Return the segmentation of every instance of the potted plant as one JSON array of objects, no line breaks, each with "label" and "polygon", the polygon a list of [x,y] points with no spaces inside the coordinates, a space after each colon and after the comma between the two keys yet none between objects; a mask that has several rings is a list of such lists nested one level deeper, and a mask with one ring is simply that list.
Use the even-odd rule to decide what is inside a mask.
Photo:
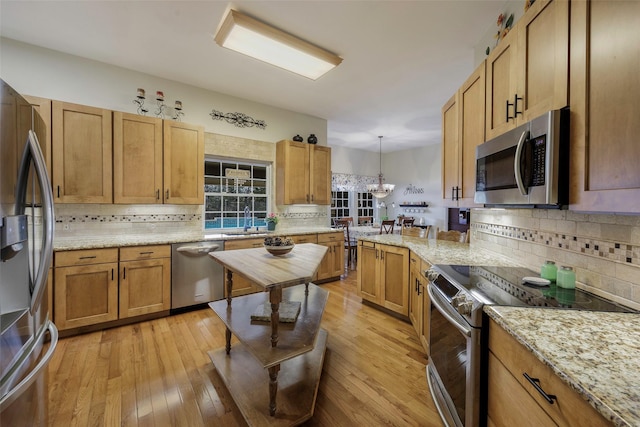
[{"label": "potted plant", "polygon": [[275,213],[270,213],[265,219],[265,221],[267,225],[267,230],[270,231],[274,231],[277,223],[278,223],[278,218]]}]

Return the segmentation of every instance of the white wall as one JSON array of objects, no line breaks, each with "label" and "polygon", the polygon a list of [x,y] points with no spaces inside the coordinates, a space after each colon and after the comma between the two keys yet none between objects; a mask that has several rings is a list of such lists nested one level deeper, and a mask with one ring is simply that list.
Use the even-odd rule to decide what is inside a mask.
[{"label": "white wall", "polygon": [[[305,138],[313,132],[318,138],[320,145],[327,145],[327,124],[326,120],[202,89],[177,82],[91,60],[46,49],[0,37],[0,77],[20,93],[119,111],[135,113],[138,108],[133,102],[138,87],[145,89],[150,113],[155,109],[151,101],[157,90],[163,90],[165,97],[165,103],[172,108],[176,99],[182,101],[184,115],[182,122],[203,125],[208,132],[270,142],[291,138],[298,133]],[[212,109],[224,112],[241,112],[255,119],[264,120],[267,124],[266,129],[250,128],[239,128],[223,121],[214,121],[209,115]]]}]

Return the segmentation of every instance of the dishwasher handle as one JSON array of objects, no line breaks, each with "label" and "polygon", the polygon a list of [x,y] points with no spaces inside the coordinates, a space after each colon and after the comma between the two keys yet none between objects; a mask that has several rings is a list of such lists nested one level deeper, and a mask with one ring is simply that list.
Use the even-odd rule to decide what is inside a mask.
[{"label": "dishwasher handle", "polygon": [[216,251],[222,247],[218,244],[212,244],[208,245],[189,245],[181,246],[177,248],[177,252],[187,255],[202,256],[206,255],[210,252]]}]

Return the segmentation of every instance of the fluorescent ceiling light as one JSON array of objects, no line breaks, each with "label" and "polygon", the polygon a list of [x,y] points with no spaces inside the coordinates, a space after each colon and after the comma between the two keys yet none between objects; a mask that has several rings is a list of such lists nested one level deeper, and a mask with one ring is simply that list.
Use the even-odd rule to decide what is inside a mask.
[{"label": "fluorescent ceiling light", "polygon": [[224,19],[215,37],[216,43],[221,46],[230,49],[303,76],[313,80],[317,79],[341,63],[343,59],[334,54],[257,20],[230,9]]}]

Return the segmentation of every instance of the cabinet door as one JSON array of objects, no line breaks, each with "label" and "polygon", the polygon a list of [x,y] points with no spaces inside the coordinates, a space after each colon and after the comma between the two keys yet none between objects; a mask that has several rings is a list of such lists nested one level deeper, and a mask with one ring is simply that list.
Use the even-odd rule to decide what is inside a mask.
[{"label": "cabinet door", "polygon": [[378,265],[379,251],[373,242],[359,241],[358,246],[357,287],[358,294],[364,300],[380,304],[380,283],[378,279]]},{"label": "cabinet door", "polygon": [[457,93],[443,106],[442,111],[442,199],[444,206],[450,206],[457,207],[457,202],[456,193],[459,186],[458,180],[459,156],[458,133],[459,129],[458,122],[458,112]]},{"label": "cabinet door", "polygon": [[52,123],[53,187],[54,201],[61,203],[112,203],[112,113],[108,110],[56,101],[52,102]]},{"label": "cabinet door", "polygon": [[114,190],[114,203],[124,203],[151,204],[162,203],[163,131],[161,119],[119,112],[113,112],[114,123],[113,146]]},{"label": "cabinet door", "polygon": [[422,298],[421,279],[421,275],[419,271],[421,263],[420,258],[415,253],[411,252],[410,257],[409,291],[409,317],[410,321],[419,337],[421,333],[423,303]]},{"label": "cabinet door", "polygon": [[637,18],[640,14],[640,2],[571,2],[571,102],[571,166],[570,209],[584,211],[640,213],[640,173],[638,173],[637,160],[640,156],[640,145],[637,138],[640,133],[640,104],[637,99],[640,88],[638,73],[640,66],[640,33],[637,29]]},{"label": "cabinet door", "polygon": [[138,261],[128,261],[120,263],[120,280],[119,317],[124,318],[137,316],[171,309],[171,261],[168,257]]},{"label": "cabinet door", "polygon": [[517,24],[518,28],[518,70],[519,77],[516,92],[522,99],[518,105],[518,110],[523,113],[517,117],[518,124],[529,121],[550,110],[563,108],[568,105],[569,17],[569,2],[565,0],[544,0],[535,2]]},{"label": "cabinet door", "polygon": [[381,303],[384,307],[408,317],[409,297],[409,253],[408,249],[399,247],[384,245],[380,245],[380,275]]},{"label": "cabinet door", "polygon": [[204,204],[204,128],[200,126],[195,126],[179,122],[169,121],[164,121],[164,202],[172,204]]},{"label": "cabinet door", "polygon": [[[51,100],[32,96],[23,96],[39,115],[43,121],[34,121],[34,130],[37,136],[40,147],[45,160],[48,176],[51,181],[52,160],[51,147]],[[31,129],[31,115],[29,111],[18,112],[21,119],[28,119],[28,123],[22,123],[18,125],[23,129]],[[36,201],[40,202],[39,187],[36,187]],[[32,176],[30,176],[27,188],[32,188]],[[29,204],[31,195],[29,191],[27,195],[27,201]],[[24,108],[25,106],[18,106]]]},{"label": "cabinet door", "polygon": [[328,247],[328,250],[318,270],[318,280],[323,280],[331,278],[336,278],[342,275],[344,271],[344,235],[341,231],[337,233],[320,234],[318,237],[318,244]]},{"label": "cabinet door", "polygon": [[276,196],[277,204],[303,204],[310,203],[310,176],[309,172],[310,168],[310,145],[303,142],[285,141],[281,141],[277,143],[276,152]]},{"label": "cabinet door", "polygon": [[310,151],[310,161],[311,167],[309,173],[311,203],[322,205],[329,205],[331,202],[331,149],[328,147],[313,145]]},{"label": "cabinet door", "polygon": [[106,263],[104,264],[94,264],[70,267],[59,267],[54,269],[55,280],[54,322],[60,330],[91,325],[118,319],[118,263]]},{"label": "cabinet door", "polygon": [[487,141],[515,127],[514,101],[516,93],[518,74],[517,45],[517,28],[506,35],[489,55],[486,60],[486,122],[485,131]]},{"label": "cabinet door", "polygon": [[[430,298],[428,293],[429,279],[423,275],[421,276],[422,290],[421,296],[423,301],[422,303],[423,307],[420,320],[421,324],[420,330],[421,330],[419,337],[423,347],[428,355],[430,354],[429,347],[429,330],[430,302]],[[421,264],[421,274],[428,270],[431,266],[430,264],[423,260]]]},{"label": "cabinet door", "polygon": [[485,63],[483,62],[465,82],[459,91],[458,98],[458,158],[458,184],[461,188],[457,194],[459,207],[468,207],[477,206],[474,202],[476,175],[476,147],[485,141]]}]

